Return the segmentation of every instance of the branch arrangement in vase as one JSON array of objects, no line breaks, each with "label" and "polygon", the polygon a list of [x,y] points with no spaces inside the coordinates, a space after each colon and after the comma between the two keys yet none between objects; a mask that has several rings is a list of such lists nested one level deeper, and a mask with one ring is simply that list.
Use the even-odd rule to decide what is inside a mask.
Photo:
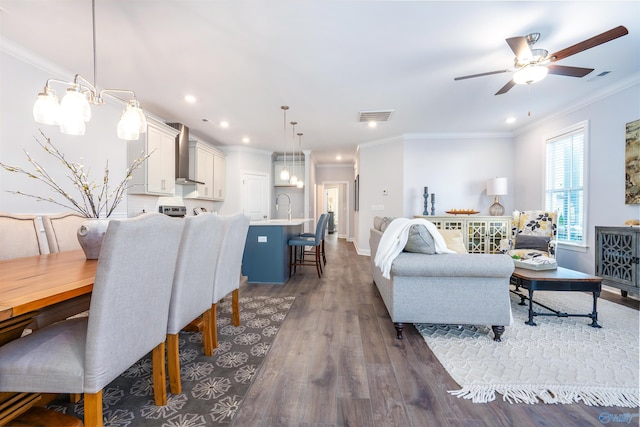
[{"label": "branch arrangement in vase", "polygon": [[0,162],[0,166],[10,172],[20,173],[44,183],[57,195],[63,196],[66,200],[62,202],[52,197],[43,197],[38,195],[28,194],[18,190],[10,192],[61,206],[76,212],[87,218],[94,218],[109,217],[121,201],[127,190],[131,186],[127,184],[131,178],[134,170],[141,166],[143,162],[147,160],[153,151],[147,154],[141,153],[126,170],[124,179],[117,184],[111,191],[109,187],[109,165],[107,160],[101,185],[97,184],[95,180],[91,180],[89,171],[80,163],[68,161],[63,153],[59,151],[45,134],[41,132],[44,142],[36,137],[36,141],[43,150],[61,162],[70,173],[68,178],[79,193],[80,197],[75,197],[59,185],[51,175],[24,149],[28,161],[33,168],[33,172],[18,166],[11,166]]}]

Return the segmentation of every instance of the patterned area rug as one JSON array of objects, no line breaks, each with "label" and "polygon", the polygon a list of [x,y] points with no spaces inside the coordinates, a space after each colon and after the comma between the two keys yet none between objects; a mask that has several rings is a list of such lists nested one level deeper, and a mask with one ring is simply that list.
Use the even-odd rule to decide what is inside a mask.
[{"label": "patterned area rug", "polygon": [[[229,297],[217,305],[217,317],[219,345],[212,357],[204,356],[201,332],[181,332],[179,339],[182,387],[182,394],[172,396],[167,387],[168,403],[165,407],[154,405],[151,372],[151,354],[142,359],[110,384],[103,391],[103,414],[105,427],[148,426],[194,427],[228,425],[240,406],[246,393],[293,302],[296,297],[255,297],[240,298],[241,312],[241,326],[235,327],[231,322],[231,302]],[[83,418],[83,400],[76,404],[69,403],[66,395],[47,406],[52,409]]]},{"label": "patterned area rug", "polygon": [[[556,403],[569,404],[579,402],[592,406],[639,407],[639,312],[602,299],[598,299],[598,323],[603,327],[599,329],[589,327],[590,319],[578,317],[535,316],[536,327],[523,324],[528,318],[528,300],[526,306],[519,305],[520,298],[511,294],[514,325],[507,327],[500,343],[494,342],[490,327],[462,326],[420,324],[416,325],[428,345],[452,377],[463,388],[448,393],[480,403],[494,401],[498,392],[509,403]],[[592,299],[590,294],[571,292],[536,292],[533,299],[564,313],[591,313]],[[546,312],[543,308],[534,305],[535,312]]]}]

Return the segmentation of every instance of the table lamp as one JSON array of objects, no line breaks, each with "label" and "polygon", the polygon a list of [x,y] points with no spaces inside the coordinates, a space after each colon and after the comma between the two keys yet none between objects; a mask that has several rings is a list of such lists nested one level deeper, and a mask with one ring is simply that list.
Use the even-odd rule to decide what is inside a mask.
[{"label": "table lamp", "polygon": [[507,177],[500,177],[498,178],[494,178],[487,181],[487,195],[494,196],[494,203],[490,206],[489,211],[490,215],[495,216],[500,216],[504,214],[504,208],[499,202],[499,196],[508,194],[507,187]]}]

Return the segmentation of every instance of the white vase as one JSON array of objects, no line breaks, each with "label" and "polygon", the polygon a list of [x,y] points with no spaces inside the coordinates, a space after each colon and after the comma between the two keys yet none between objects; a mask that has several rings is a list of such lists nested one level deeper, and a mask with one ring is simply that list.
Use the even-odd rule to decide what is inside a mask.
[{"label": "white vase", "polygon": [[107,229],[110,220],[107,219],[90,218],[83,222],[77,232],[77,237],[80,244],[85,253],[86,259],[98,259],[103,239]]}]

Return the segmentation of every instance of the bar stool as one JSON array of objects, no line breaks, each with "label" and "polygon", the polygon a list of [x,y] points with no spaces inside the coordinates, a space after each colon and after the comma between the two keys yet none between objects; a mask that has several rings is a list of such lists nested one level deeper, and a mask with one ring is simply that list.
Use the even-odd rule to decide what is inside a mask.
[{"label": "bar stool", "polygon": [[[324,224],[322,228],[322,236],[321,251],[321,255],[323,260],[323,264],[326,265],[325,244],[325,239],[327,231],[328,225],[328,221],[329,217],[327,213],[322,213],[318,221],[324,221]],[[300,236],[305,237],[315,237],[315,233],[301,233]]]},{"label": "bar stool", "polygon": [[[289,271],[291,277],[297,266],[303,266],[307,265],[311,266],[315,266],[320,279],[322,276],[321,248],[322,242],[322,232],[323,228],[326,223],[326,214],[325,217],[321,217],[318,221],[315,234],[311,237],[307,237],[301,235],[294,238],[290,239],[288,243],[289,247],[290,264]],[[305,246],[310,246],[314,248],[313,252],[314,256],[314,260],[312,261],[305,258]],[[300,257],[298,257],[298,247],[301,247],[301,252]]]}]

